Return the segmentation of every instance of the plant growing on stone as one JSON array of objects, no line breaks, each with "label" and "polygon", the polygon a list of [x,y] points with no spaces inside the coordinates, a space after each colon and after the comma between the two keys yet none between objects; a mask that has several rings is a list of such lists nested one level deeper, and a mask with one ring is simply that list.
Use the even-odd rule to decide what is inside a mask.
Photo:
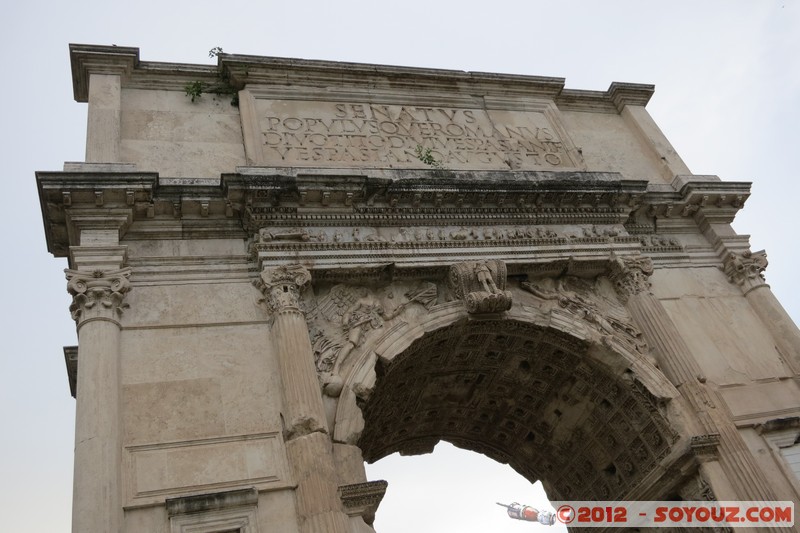
[{"label": "plant growing on stone", "polygon": [[[239,102],[238,91],[231,85],[227,76],[221,73],[217,73],[218,83],[213,85],[205,84],[200,81],[194,81],[186,84],[184,87],[186,95],[190,97],[192,102],[201,97],[203,93],[209,93],[219,95],[231,95],[231,105],[238,108]],[[217,46],[209,50],[209,58],[217,57],[223,53],[222,47]]]},{"label": "plant growing on stone", "polygon": [[420,145],[417,145],[415,149],[416,154],[418,159],[423,163],[435,169],[442,170],[446,169],[441,161],[435,158],[432,152],[431,148],[424,148]]},{"label": "plant growing on stone", "polygon": [[203,91],[203,86],[202,82],[198,81],[187,83],[184,87],[187,96],[191,96],[191,101],[193,102],[202,95]]}]

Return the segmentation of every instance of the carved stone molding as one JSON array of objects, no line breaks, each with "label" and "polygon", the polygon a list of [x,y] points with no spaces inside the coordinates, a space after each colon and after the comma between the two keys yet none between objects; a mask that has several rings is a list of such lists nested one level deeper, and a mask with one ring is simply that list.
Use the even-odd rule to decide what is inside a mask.
[{"label": "carved stone molding", "polygon": [[618,257],[612,258],[608,276],[612,282],[620,298],[623,302],[627,302],[628,298],[641,292],[649,291],[651,285],[649,279],[654,270],[652,260],[648,257],[635,256],[637,257]]},{"label": "carved stone molding", "polygon": [[254,283],[265,295],[265,300],[271,312],[275,313],[290,310],[300,311],[300,293],[311,280],[311,276],[308,270],[301,265],[286,265],[275,267],[265,267],[260,276]]},{"label": "carved stone molding", "polygon": [[690,446],[693,454],[701,461],[715,460],[718,454],[717,450],[720,440],[720,434],[706,434],[704,435],[696,435],[691,438]]},{"label": "carved stone molding", "polygon": [[71,396],[76,399],[77,389],[77,378],[78,356],[78,346],[64,346],[63,351],[66,365],[68,380]]},{"label": "carved stone molding", "polygon": [[375,514],[388,486],[387,482],[383,480],[353,484],[340,486],[338,490],[340,498],[344,506],[346,513],[350,516],[362,516],[365,522],[371,525],[374,520]]},{"label": "carved stone molding", "polygon": [[166,506],[167,512],[170,517],[179,515],[208,512],[235,507],[257,505],[258,501],[258,493],[256,489],[252,488],[232,490],[220,492],[179,497],[166,499]]},{"label": "carved stone molding", "polygon": [[725,258],[724,263],[723,270],[729,281],[739,286],[746,293],[753,289],[766,284],[763,274],[768,265],[767,257],[764,250],[753,252],[746,250],[740,254],[733,252],[729,252]]},{"label": "carved stone molding", "polygon": [[512,296],[510,292],[505,290],[506,286],[507,271],[505,263],[499,260],[490,260],[488,261],[458,263],[451,266],[449,276],[450,285],[456,297],[464,301],[467,311],[471,314],[496,313],[507,311],[512,306]]},{"label": "carved stone molding", "polygon": [[167,499],[165,503],[170,525],[170,533],[195,533],[223,531],[235,531],[239,533],[259,533],[259,528],[257,516],[258,492],[253,486],[249,488],[205,494],[201,494]]},{"label": "carved stone molding", "polygon": [[123,301],[126,294],[131,289],[129,279],[131,272],[130,268],[109,271],[97,270],[90,272],[66,269],[65,273],[68,281],[67,290],[73,297],[73,302],[70,307],[72,318],[79,324],[90,318],[96,318],[100,317],[116,319],[127,305]]}]

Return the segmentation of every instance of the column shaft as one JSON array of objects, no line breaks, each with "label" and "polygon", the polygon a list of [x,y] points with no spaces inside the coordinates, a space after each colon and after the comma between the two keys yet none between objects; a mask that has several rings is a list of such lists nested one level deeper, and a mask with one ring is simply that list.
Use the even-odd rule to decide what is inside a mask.
[{"label": "column shaft", "polygon": [[283,391],[284,436],[288,457],[297,486],[295,493],[301,531],[305,533],[348,533],[349,520],[343,509],[339,495],[331,440],[327,426],[320,384],[317,376],[307,324],[299,306],[300,291],[310,280],[310,275],[305,268],[298,265],[266,269],[262,272],[260,284],[273,315],[271,335],[279,364]]},{"label": "column shaft", "polygon": [[110,320],[96,319],[83,324],[79,330],[78,392],[76,396],[76,414],[73,503],[73,533],[100,533],[121,531],[122,509],[120,490],[120,477],[121,451],[119,418],[120,413],[119,368],[119,326]]},{"label": "column shaft", "polygon": [[73,507],[73,533],[114,533],[122,531],[123,519],[121,468],[120,380],[120,324],[118,320],[122,312],[123,300],[130,287],[128,280],[130,269],[104,271],[98,270],[89,272],[76,270],[67,270],[68,290],[73,296],[72,315],[77,322],[79,342],[76,405],[76,420]]},{"label": "column shaft", "polygon": [[274,319],[272,330],[273,340],[278,356],[284,389],[284,403],[285,429],[288,435],[302,434],[314,431],[327,431],[325,414],[319,384],[313,359],[313,354],[305,319],[299,311],[286,310],[277,312]]}]

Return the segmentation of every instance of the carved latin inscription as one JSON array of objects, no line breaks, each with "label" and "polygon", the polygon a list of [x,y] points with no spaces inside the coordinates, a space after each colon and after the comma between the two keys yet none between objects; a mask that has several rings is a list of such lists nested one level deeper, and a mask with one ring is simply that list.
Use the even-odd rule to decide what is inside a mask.
[{"label": "carved latin inscription", "polygon": [[555,115],[552,104],[541,102],[537,111],[510,111],[414,105],[392,105],[372,103],[349,103],[267,100],[257,102],[258,126],[264,163],[313,166],[333,164],[337,166],[372,165],[386,167],[426,167],[420,159],[418,147],[431,150],[432,157],[445,168],[496,169],[551,169],[572,168],[576,166],[567,144],[553,123]]}]

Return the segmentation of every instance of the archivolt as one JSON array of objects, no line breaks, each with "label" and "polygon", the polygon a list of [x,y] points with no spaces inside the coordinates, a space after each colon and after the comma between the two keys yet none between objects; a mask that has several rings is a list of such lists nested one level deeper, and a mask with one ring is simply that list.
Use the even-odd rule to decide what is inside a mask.
[{"label": "archivolt", "polygon": [[365,459],[371,462],[396,451],[406,454],[427,453],[441,438],[508,464],[530,480],[542,479],[551,495],[561,499],[615,499],[629,493],[656,469],[674,461],[687,447],[669,401],[679,393],[651,363],[640,355],[598,342],[577,318],[553,324],[547,315],[519,305],[501,318],[476,319],[468,317],[459,301],[435,307],[422,323],[397,325],[365,349],[348,371],[335,419],[334,440],[360,445]]}]

